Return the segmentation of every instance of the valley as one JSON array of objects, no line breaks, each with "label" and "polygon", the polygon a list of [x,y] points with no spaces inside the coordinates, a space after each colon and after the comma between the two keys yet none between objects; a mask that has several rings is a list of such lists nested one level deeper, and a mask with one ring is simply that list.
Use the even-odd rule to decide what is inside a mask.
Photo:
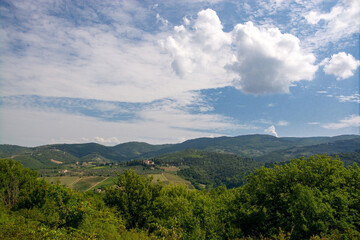
[{"label": "valley", "polygon": [[76,144],[58,144],[41,146],[33,148],[10,145],[0,145],[0,158],[6,158],[20,161],[24,166],[38,171],[40,177],[51,183],[58,182],[63,185],[79,191],[100,190],[112,185],[117,176],[130,169],[141,175],[153,176],[154,181],[159,181],[165,184],[179,184],[198,189],[210,189],[215,187],[224,186],[231,188],[242,186],[246,181],[246,176],[261,166],[270,166],[304,156],[327,154],[334,157],[338,156],[347,166],[355,162],[360,163],[360,135],[345,135],[333,137],[287,138],[278,138],[268,135],[247,135],[234,137],[204,138],[190,140],[177,144],[152,145],[147,143],[135,142],[125,143],[110,147],[94,143]]}]

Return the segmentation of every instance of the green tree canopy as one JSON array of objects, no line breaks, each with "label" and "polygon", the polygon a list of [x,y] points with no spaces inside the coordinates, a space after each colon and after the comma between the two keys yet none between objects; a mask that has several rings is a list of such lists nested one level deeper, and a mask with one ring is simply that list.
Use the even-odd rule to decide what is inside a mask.
[{"label": "green tree canopy", "polygon": [[154,200],[159,196],[161,188],[161,184],[152,184],[152,178],[149,178],[137,175],[134,171],[130,170],[126,170],[123,174],[119,176],[116,182],[116,186],[106,189],[105,201],[108,205],[117,207],[120,212],[126,221],[127,228],[145,227],[151,217],[152,212],[152,208]]},{"label": "green tree canopy", "polygon": [[39,181],[37,181],[38,174],[36,171],[24,168],[22,164],[11,159],[0,159],[0,197],[4,205],[5,205],[11,208],[15,207],[19,205],[28,205],[34,202],[33,195],[37,189],[38,184],[39,186]]},{"label": "green tree canopy", "polygon": [[339,160],[324,155],[293,160],[288,164],[271,168],[262,167],[248,177],[248,183],[239,192],[234,204],[234,209],[237,213],[234,223],[242,229],[245,235],[255,236],[261,234],[270,236],[279,232],[280,228],[287,232],[292,232],[293,239],[306,239],[313,235],[323,233],[328,234],[334,230],[338,230],[342,232],[359,232],[360,213],[359,209],[360,203],[360,168],[355,164],[347,168],[344,167],[343,163]]}]

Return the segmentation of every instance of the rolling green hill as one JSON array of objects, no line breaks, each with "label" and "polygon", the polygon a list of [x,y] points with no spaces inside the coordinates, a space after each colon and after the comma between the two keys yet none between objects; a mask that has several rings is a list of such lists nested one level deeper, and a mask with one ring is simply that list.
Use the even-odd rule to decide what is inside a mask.
[{"label": "rolling green hill", "polygon": [[125,161],[140,157],[142,155],[145,153],[157,151],[170,145],[151,145],[146,143],[138,142],[128,142],[111,147],[107,147],[99,144],[94,143],[78,144],[64,144],[52,145],[54,148],[62,150],[68,152],[76,157],[81,158],[91,154],[95,153],[103,157],[112,161]]},{"label": "rolling green hill", "polygon": [[35,148],[30,148],[22,149],[22,151],[13,152],[13,154],[7,155],[0,155],[2,159],[3,158],[12,158],[17,161],[19,161],[26,167],[33,168],[31,169],[50,168],[59,167],[64,164],[69,164],[77,162],[79,159],[68,153],[52,147],[50,146],[42,146]]},{"label": "rolling green hill", "polygon": [[167,153],[170,153],[180,151],[191,148],[194,149],[225,153],[231,153],[246,157],[255,158],[260,158],[264,155],[276,151],[284,150],[292,148],[304,147],[321,144],[332,143],[338,141],[347,140],[360,139],[360,136],[356,135],[344,135],[333,137],[319,137],[297,138],[291,138],[287,137],[283,138],[279,138],[268,135],[242,135],[244,136],[230,137],[206,138],[200,138],[186,141],[182,143],[169,146],[161,149],[155,152],[149,152],[143,155],[143,157],[151,157]]},{"label": "rolling green hill", "polygon": [[335,155],[341,153],[351,153],[360,148],[360,135],[345,135],[333,137],[283,138],[279,138],[268,135],[245,135],[234,137],[202,138],[189,140],[182,143],[176,144],[152,145],[147,143],[137,142],[129,142],[110,147],[104,146],[96,143],[74,144],[58,144],[29,148],[12,145],[0,145],[0,158],[12,158],[19,161],[26,166],[34,169],[59,167],[63,164],[73,164],[77,162],[87,162],[104,163],[128,161],[134,159],[144,159],[151,158],[170,153],[179,152],[188,149],[194,149],[211,152],[235,154],[247,158],[251,158],[259,162],[277,162],[284,161],[302,156],[306,156],[325,153]]},{"label": "rolling green hill", "polygon": [[21,155],[23,154],[30,153],[32,152],[31,148],[22,147],[20,146],[14,145],[2,144],[4,145],[0,145],[0,156],[3,158],[9,158],[13,157],[17,155]]}]

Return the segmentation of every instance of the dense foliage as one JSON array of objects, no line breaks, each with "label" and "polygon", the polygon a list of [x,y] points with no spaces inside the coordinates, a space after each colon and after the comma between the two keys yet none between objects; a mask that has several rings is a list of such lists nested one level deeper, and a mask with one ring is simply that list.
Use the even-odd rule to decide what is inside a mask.
[{"label": "dense foliage", "polygon": [[149,239],[147,234],[134,231],[127,231],[125,227],[123,219],[112,209],[105,205],[102,196],[91,193],[87,193],[81,194],[72,190],[59,185],[53,185],[37,179],[37,172],[23,167],[19,163],[12,160],[0,160],[0,230],[0,239]]},{"label": "dense foliage", "polygon": [[269,168],[262,167],[249,175],[244,186],[229,190],[224,187],[215,188],[210,190],[190,190],[184,186],[164,186],[160,184],[153,184],[151,179],[138,175],[129,170],[119,176],[114,186],[101,193],[79,193],[59,185],[50,185],[38,179],[36,173],[11,160],[0,160],[0,230],[2,239],[255,239],[360,239],[360,168],[355,164],[346,168],[341,161],[323,155],[292,160],[290,163]]},{"label": "dense foliage", "polygon": [[290,164],[268,168],[263,167],[248,177],[248,184],[240,189],[236,199],[237,203],[233,211],[236,212],[236,220],[245,235],[270,234],[277,233],[279,228],[287,232],[292,232],[293,239],[305,239],[320,233],[329,234],[337,230],[351,239],[355,236],[359,237],[360,223],[360,168],[356,165],[345,168],[342,162],[325,156],[317,156],[306,159],[293,160]]}]

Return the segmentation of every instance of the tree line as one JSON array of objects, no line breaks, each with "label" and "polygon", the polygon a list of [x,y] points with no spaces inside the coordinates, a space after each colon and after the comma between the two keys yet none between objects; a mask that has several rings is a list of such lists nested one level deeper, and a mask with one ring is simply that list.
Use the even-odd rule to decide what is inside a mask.
[{"label": "tree line", "polygon": [[0,160],[0,239],[360,239],[360,169],[356,164],[345,167],[342,161],[323,155],[295,159],[284,165],[276,165],[270,168],[262,167],[247,176],[245,185],[230,190],[224,186],[206,190],[191,190],[184,186],[165,186],[160,183],[152,183],[152,179],[138,175],[129,169],[119,176],[113,186],[100,193],[90,192],[80,193],[57,184],[48,184],[43,179],[39,179],[36,171],[25,168],[19,163],[12,160]]}]

